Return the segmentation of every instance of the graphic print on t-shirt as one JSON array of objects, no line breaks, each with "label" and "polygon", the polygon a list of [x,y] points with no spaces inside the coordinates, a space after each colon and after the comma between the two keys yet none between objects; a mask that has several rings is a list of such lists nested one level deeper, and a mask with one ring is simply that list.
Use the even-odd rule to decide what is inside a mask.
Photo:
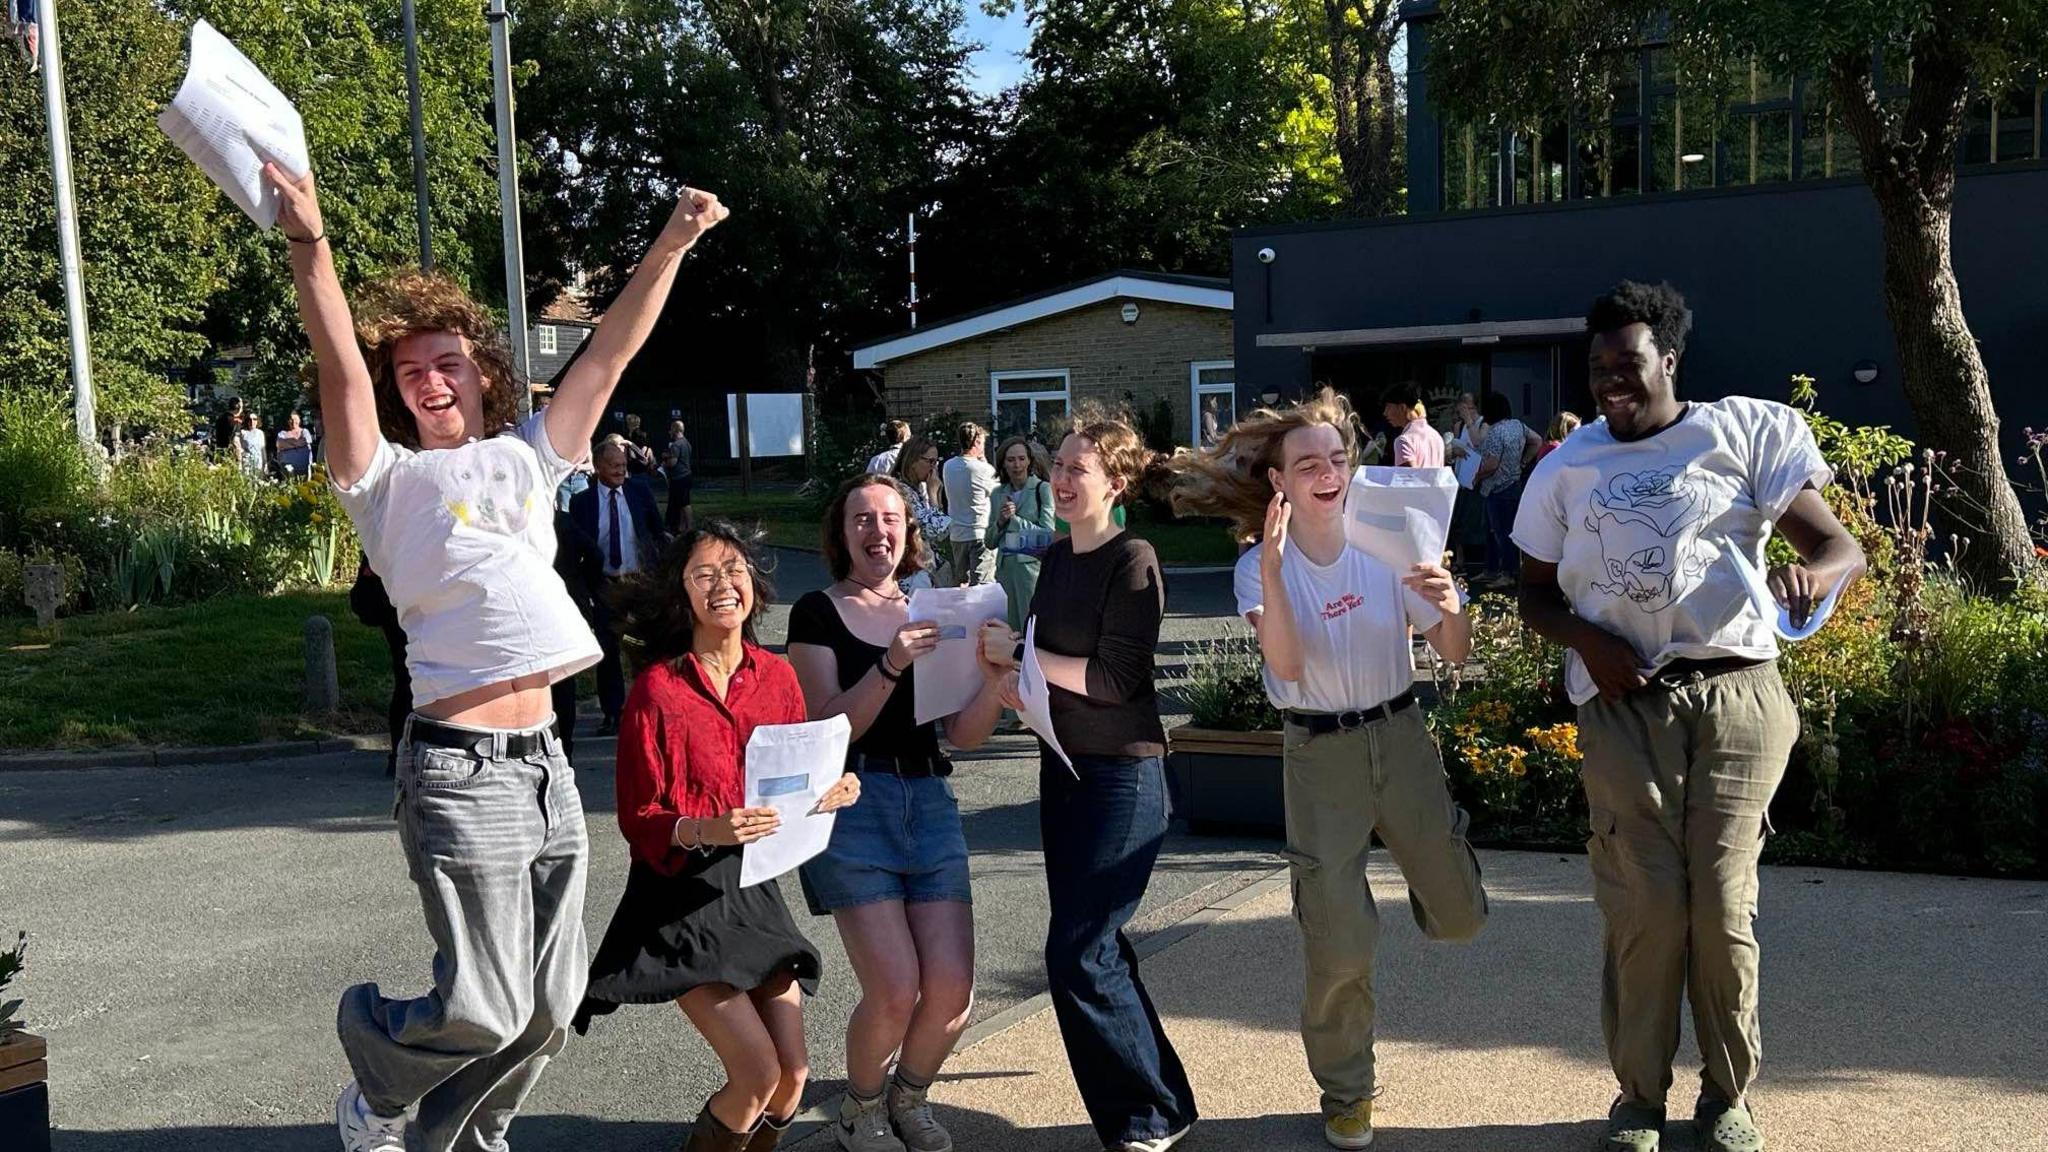
[{"label": "graphic print on t-shirt", "polygon": [[1333,620],[1364,604],[1364,600],[1355,593],[1347,592],[1336,599],[1326,601],[1322,614],[1323,620]]},{"label": "graphic print on t-shirt", "polygon": [[1700,553],[1698,538],[1706,517],[1708,494],[1705,484],[1680,465],[1659,470],[1615,475],[1605,491],[1593,489],[1585,526],[1599,537],[1606,583],[1595,580],[1591,587],[1605,595],[1625,597],[1646,613],[1657,613],[1671,606],[1706,569],[1709,559]]},{"label": "graphic print on t-shirt", "polygon": [[524,533],[537,499],[530,486],[530,470],[516,454],[526,449],[515,443],[501,443],[494,440],[473,443],[451,452],[433,476],[452,515],[464,526],[513,537]]}]

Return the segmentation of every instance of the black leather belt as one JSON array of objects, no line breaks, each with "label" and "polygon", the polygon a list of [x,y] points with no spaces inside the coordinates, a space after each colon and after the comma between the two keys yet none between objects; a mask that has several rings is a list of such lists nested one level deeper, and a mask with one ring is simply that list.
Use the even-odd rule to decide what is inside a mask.
[{"label": "black leather belt", "polygon": [[952,764],[942,756],[934,757],[877,755],[854,751],[847,755],[846,770],[858,773],[888,774],[907,779],[951,776]]},{"label": "black leather belt", "polygon": [[1677,690],[1723,674],[1751,669],[1770,663],[1769,659],[1730,656],[1710,659],[1679,659],[1671,661],[1659,669],[1650,677],[1648,686],[1665,690]]},{"label": "black leather belt", "polygon": [[1416,700],[1412,688],[1382,703],[1366,709],[1334,713],[1314,713],[1286,710],[1283,714],[1286,723],[1303,727],[1314,736],[1342,730],[1360,729],[1388,721],[1415,704]]},{"label": "black leather belt", "polygon": [[[497,733],[455,727],[414,715],[410,723],[409,738],[414,744],[468,751],[481,756],[489,756],[494,753]],[[547,752],[547,730],[504,733],[505,756],[516,759]]]}]

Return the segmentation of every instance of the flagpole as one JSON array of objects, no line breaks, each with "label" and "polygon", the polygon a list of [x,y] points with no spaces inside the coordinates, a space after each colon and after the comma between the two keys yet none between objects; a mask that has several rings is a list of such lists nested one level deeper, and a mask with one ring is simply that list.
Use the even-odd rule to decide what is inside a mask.
[{"label": "flagpole", "polygon": [[42,0],[38,7],[38,23],[55,194],[61,272],[64,284],[74,398],[74,417],[77,436],[84,445],[97,449],[97,441],[86,306],[82,283],[73,188],[67,105],[64,88],[56,0]]},{"label": "flagpole", "polygon": [[519,410],[522,416],[529,412],[532,401],[528,339],[529,333],[524,294],[523,248],[516,162],[516,140],[514,124],[514,98],[511,75],[510,20],[504,0],[491,0],[485,16],[491,24],[493,73],[508,324],[514,366],[523,385],[519,392]]}]

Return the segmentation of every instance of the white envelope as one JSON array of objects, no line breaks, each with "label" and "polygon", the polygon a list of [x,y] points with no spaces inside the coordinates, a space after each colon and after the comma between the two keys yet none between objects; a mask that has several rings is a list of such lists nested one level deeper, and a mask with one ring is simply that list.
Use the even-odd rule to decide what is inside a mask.
[{"label": "white envelope", "polygon": [[1061,746],[1055,733],[1050,711],[1050,687],[1036,656],[1035,615],[1027,620],[1023,661],[1019,676],[1020,717],[1025,725],[1042,738],[1078,780],[1078,772]]},{"label": "white envelope", "polygon": [[1007,593],[999,583],[963,588],[917,588],[910,593],[908,619],[936,623],[942,631],[939,646],[914,662],[914,720],[920,725],[959,712],[975,698],[984,684],[977,650],[980,626],[989,619],[1006,620]]},{"label": "white envelope", "polygon": [[1449,468],[1407,468],[1364,466],[1357,469],[1347,490],[1344,513],[1346,542],[1394,569],[1397,575],[1405,576],[1414,565],[1424,563],[1441,564],[1459,483]]},{"label": "white envelope", "polygon": [[1731,545],[1726,550],[1733,560],[1744,585],[1753,603],[1779,636],[1789,641],[1799,641],[1814,635],[1823,627],[1834,611],[1840,594],[1850,578],[1846,572],[1814,607],[1805,627],[1794,628],[1789,611],[1780,606],[1768,587],[1767,574],[1757,568],[1742,550]]},{"label": "white envelope", "polygon": [[746,746],[745,803],[747,807],[773,807],[782,817],[777,832],[743,846],[740,885],[746,887],[776,878],[823,852],[829,842],[837,814],[815,812],[816,804],[842,774],[850,738],[850,723],[842,714],[818,721],[755,727]]},{"label": "white envelope", "polygon": [[279,209],[277,193],[262,179],[263,162],[272,161],[292,177],[303,177],[311,165],[302,121],[295,107],[233,44],[203,19],[192,28],[188,73],[175,97],[158,116],[159,127],[262,229],[274,226]]}]

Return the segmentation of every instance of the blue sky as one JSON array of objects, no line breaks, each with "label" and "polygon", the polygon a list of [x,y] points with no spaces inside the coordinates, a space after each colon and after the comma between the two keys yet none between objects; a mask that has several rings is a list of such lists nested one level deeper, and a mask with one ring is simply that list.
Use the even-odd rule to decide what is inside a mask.
[{"label": "blue sky", "polygon": [[1023,77],[1028,67],[1020,54],[1029,44],[1029,31],[1020,1],[1010,16],[1000,20],[989,17],[982,10],[977,0],[967,0],[967,38],[988,46],[972,57],[970,63],[974,73],[971,83],[975,91],[985,94],[995,93],[1013,84]]}]

